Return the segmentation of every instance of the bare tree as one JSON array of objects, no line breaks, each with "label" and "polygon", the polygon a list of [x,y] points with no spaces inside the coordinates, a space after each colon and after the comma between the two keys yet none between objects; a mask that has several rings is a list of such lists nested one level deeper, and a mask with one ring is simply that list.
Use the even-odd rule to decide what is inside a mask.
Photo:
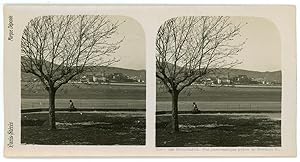
[{"label": "bare tree", "polygon": [[238,61],[233,59],[233,56],[237,55],[242,49],[244,42],[238,42],[234,39],[240,35],[240,30],[243,24],[234,24],[230,21],[230,17],[208,17],[210,16],[194,17],[179,17],[173,18],[165,22],[159,29],[156,40],[156,67],[157,69],[156,76],[161,82],[172,97],[172,127],[175,132],[179,131],[178,122],[178,99],[180,92],[197,80],[218,69],[231,67],[239,63]]},{"label": "bare tree", "polygon": [[56,129],[55,120],[55,92],[64,84],[65,84],[74,77],[95,66],[107,66],[117,61],[118,60],[110,56],[121,46],[119,46],[122,40],[118,41],[112,40],[120,24],[119,22],[114,22],[105,16],[64,15],[66,16],[44,16],[35,18],[28,23],[24,30],[21,41],[21,55],[22,59],[21,64],[21,68],[23,72],[30,73],[34,75],[38,78],[49,94],[49,117],[50,129]]}]

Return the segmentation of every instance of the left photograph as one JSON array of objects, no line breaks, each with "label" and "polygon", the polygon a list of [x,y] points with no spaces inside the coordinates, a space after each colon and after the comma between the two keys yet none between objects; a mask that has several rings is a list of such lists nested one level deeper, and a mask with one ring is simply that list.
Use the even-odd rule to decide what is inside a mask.
[{"label": "left photograph", "polygon": [[52,15],[33,18],[24,28],[20,44],[21,72],[21,144],[40,145],[145,145],[146,82],[145,53],[145,36],[141,25],[135,20],[129,17],[123,16],[95,15]]}]

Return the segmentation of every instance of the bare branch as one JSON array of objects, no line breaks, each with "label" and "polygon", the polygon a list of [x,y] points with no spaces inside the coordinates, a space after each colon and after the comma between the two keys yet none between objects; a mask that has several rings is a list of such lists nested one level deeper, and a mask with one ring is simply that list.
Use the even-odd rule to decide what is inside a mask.
[{"label": "bare branch", "polygon": [[232,60],[242,49],[245,42],[237,43],[236,38],[240,36],[240,30],[245,24],[234,24],[230,21],[230,17],[225,17],[221,16],[217,17],[201,16],[203,17],[179,17],[173,18],[165,22],[159,29],[156,41],[156,64],[157,68],[156,77],[167,87],[168,91],[180,91],[189,86],[197,80],[204,77],[209,73],[217,69],[224,68],[230,68],[240,63]]},{"label": "bare branch", "polygon": [[105,16],[68,15],[65,16],[46,16],[38,17],[30,21],[24,30],[21,42],[21,52],[22,60],[21,64],[22,70],[27,73],[31,73],[39,78],[42,83],[47,87],[52,87],[57,89],[62,85],[67,83],[71,79],[77,75],[82,73],[92,67],[97,66],[105,66],[110,65],[118,60],[110,56],[118,50],[123,39],[118,41],[112,41],[112,38],[117,31],[119,26],[122,22],[114,22]]}]

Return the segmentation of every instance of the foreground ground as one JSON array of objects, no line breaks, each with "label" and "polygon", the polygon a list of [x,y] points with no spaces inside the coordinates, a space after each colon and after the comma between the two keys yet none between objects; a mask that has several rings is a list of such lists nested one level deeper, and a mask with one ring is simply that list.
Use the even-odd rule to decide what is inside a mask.
[{"label": "foreground ground", "polygon": [[78,112],[60,112],[56,114],[57,122],[57,130],[53,131],[48,130],[48,116],[47,112],[38,113],[26,113],[22,114],[21,137],[21,143],[26,144],[55,145],[145,145],[145,116],[144,112],[121,112],[107,113],[83,112],[82,115]]},{"label": "foreground ground", "polygon": [[270,147],[281,146],[281,125],[280,114],[210,114],[190,115],[187,114],[179,116],[180,129],[180,133],[172,133],[171,124],[170,126],[171,115],[160,115],[156,117],[156,146],[161,147],[239,147]]}]

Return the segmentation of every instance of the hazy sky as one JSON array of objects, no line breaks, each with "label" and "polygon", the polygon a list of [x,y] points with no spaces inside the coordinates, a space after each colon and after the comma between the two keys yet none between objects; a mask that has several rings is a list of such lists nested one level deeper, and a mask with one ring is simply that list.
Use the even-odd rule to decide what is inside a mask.
[{"label": "hazy sky", "polygon": [[[281,69],[281,45],[280,34],[276,27],[272,22],[268,20],[263,18],[251,17],[230,17],[233,23],[248,23],[241,29],[241,36],[237,40],[241,41],[247,39],[246,43],[243,49],[236,58],[243,63],[234,67],[246,70],[267,71],[276,71]],[[139,70],[140,69],[145,69],[146,60],[145,59],[145,37],[144,32],[141,26],[133,19],[128,17],[118,16],[112,16],[113,20],[125,21],[119,28],[118,35],[116,36],[118,39],[125,38],[121,45],[120,49],[116,52],[115,56],[121,60],[111,66],[117,67],[133,69]]]},{"label": "hazy sky", "polygon": [[261,71],[274,71],[281,70],[281,45],[280,34],[276,27],[272,22],[268,20],[263,18],[247,17],[232,17],[232,21],[235,23],[241,22],[243,23],[247,22],[247,25],[244,26],[241,31],[241,39],[247,39],[246,43],[243,49],[237,57],[243,63],[235,67],[240,69]]},{"label": "hazy sky", "polygon": [[141,69],[145,69],[146,60],[145,59],[145,35],[143,30],[139,23],[133,19],[128,17],[118,16],[113,16],[109,17],[114,21],[116,21],[116,20],[121,22],[126,21],[120,25],[119,28],[116,38],[116,39],[120,40],[124,38],[124,40],[120,45],[120,49],[118,49],[114,55],[115,56],[121,61],[118,62],[113,64],[112,66],[117,67],[132,69],[141,70]]}]

